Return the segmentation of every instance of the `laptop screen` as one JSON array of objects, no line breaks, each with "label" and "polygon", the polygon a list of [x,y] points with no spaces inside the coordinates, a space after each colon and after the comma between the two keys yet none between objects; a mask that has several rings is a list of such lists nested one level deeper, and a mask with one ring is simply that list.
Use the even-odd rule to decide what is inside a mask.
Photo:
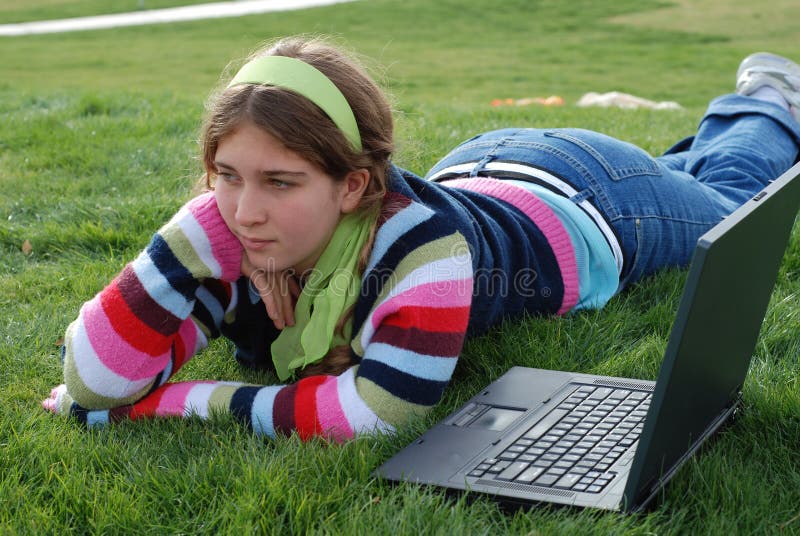
[{"label": "laptop screen", "polygon": [[800,163],[792,168],[699,239],[655,389],[651,406],[624,494],[626,505],[640,505],[669,478],[677,462],[691,454],[704,436],[714,431],[726,418],[738,400],[781,262],[800,203]]}]

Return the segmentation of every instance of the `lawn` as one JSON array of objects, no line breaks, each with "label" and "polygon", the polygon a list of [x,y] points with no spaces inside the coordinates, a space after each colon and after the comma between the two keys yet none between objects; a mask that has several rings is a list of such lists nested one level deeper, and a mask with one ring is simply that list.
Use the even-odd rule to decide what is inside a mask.
[{"label": "lawn", "polygon": [[[676,269],[653,277],[615,298],[603,311],[508,323],[484,337],[469,341],[443,401],[428,417],[390,436],[363,437],[342,446],[255,437],[231,419],[127,423],[92,432],[43,412],[38,403],[60,379],[59,343],[80,305],[101,289],[147,242],[151,234],[188,198],[199,171],[196,139],[204,99],[228,64],[265,40],[292,33],[327,33],[373,60],[372,71],[394,95],[398,120],[397,163],[421,174],[452,145],[482,130],[504,126],[578,126],[603,131],[659,153],[693,130],[709,97],[732,90],[737,63],[752,50],[767,49],[792,56],[800,36],[785,19],[755,15],[750,7],[720,0],[674,3],[649,0],[594,1],[364,0],[352,3],[286,13],[92,32],[0,39],[0,158],[3,195],[0,199],[0,533],[201,534],[231,533],[466,534],[534,533],[665,534],[796,533],[800,531],[800,389],[797,378],[800,367],[800,229],[795,228],[744,390],[744,410],[739,418],[679,473],[650,513],[634,516],[542,506],[526,512],[506,512],[488,498],[468,499],[410,485],[392,486],[376,479],[371,472],[407,442],[513,364],[654,379],[676,309],[685,272]],[[245,373],[235,366],[228,343],[219,341],[183,369],[181,378],[208,378],[270,382],[275,378]],[[613,90],[683,104],[681,111],[582,109],[573,105],[584,92]],[[0,1],[0,17],[21,20],[98,13],[100,2],[28,1],[24,13]],[[492,99],[555,95],[564,96],[564,107],[491,107]],[[793,2],[779,0],[768,9],[796,13]],[[675,25],[675,18],[695,16],[706,24]]]},{"label": "lawn", "polygon": [[113,2],[106,0],[31,0],[23,3],[12,0],[0,0],[0,24],[78,17],[94,16],[135,11],[168,8],[194,4],[210,3],[217,0],[117,0]]}]

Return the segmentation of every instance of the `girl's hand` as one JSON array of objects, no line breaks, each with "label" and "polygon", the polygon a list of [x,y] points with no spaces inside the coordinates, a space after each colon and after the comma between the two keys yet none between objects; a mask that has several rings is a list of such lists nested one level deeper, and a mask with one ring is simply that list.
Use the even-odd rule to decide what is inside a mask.
[{"label": "girl's hand", "polygon": [[244,254],[242,261],[242,273],[250,278],[251,282],[260,295],[265,305],[268,315],[278,329],[282,329],[287,326],[293,326],[295,322],[294,315],[294,307],[302,290],[290,270],[278,272],[271,272],[254,266]]}]

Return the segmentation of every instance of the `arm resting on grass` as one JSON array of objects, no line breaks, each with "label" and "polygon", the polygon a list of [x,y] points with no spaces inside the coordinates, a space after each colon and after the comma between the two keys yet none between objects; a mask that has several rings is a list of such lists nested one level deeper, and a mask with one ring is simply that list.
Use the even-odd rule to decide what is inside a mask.
[{"label": "arm resting on grass", "polygon": [[223,316],[232,303],[232,282],[240,276],[242,246],[224,223],[212,194],[204,194],[187,203],[168,223],[157,232],[146,249],[94,298],[82,306],[78,317],[67,329],[63,351],[65,391],[78,406],[94,409],[109,409],[135,402],[168,380],[186,361],[207,344],[208,337],[216,335]]},{"label": "arm resting on grass", "polygon": [[272,437],[295,431],[304,439],[319,435],[339,441],[348,439],[357,434],[378,431],[390,432],[413,416],[422,414],[438,402],[451,377],[463,344],[469,316],[472,291],[471,260],[466,256],[453,255],[452,251],[464,251],[452,242],[462,240],[457,234],[425,245],[399,264],[371,309],[352,346],[362,357],[360,362],[339,376],[312,376],[289,385],[261,386],[241,383],[205,381],[165,383],[136,402],[109,409],[89,410],[74,403],[64,386],[57,387],[45,404],[51,411],[69,413],[91,426],[124,420],[168,416],[197,416],[204,418],[214,413],[229,412],[252,428],[254,432]]}]

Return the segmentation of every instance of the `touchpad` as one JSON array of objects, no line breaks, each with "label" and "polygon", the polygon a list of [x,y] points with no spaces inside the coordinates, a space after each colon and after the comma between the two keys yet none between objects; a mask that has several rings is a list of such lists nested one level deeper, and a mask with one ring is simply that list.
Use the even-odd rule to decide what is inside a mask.
[{"label": "touchpad", "polygon": [[501,431],[505,429],[521,415],[526,412],[525,410],[513,408],[492,406],[482,404],[470,403],[447,423],[461,427],[487,429],[495,431]]},{"label": "touchpad", "polygon": [[469,424],[469,427],[487,428],[496,431],[502,431],[516,419],[520,415],[525,412],[520,410],[507,408],[491,407],[477,418],[477,419]]}]

